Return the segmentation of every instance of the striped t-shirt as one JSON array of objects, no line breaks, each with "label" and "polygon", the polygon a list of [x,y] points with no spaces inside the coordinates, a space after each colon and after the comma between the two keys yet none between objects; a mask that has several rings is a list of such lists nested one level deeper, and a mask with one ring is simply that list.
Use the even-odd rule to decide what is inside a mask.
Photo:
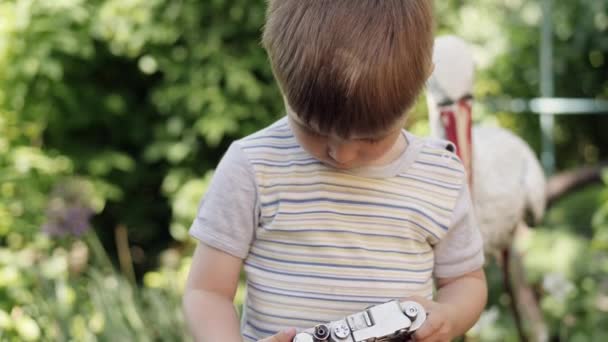
[{"label": "striped t-shirt", "polygon": [[387,165],[345,170],[333,169],[316,160],[301,147],[294,136],[287,119],[283,118],[267,128],[233,143],[219,164],[190,231],[191,235],[208,245],[243,259],[247,282],[247,291],[242,320],[242,333],[245,340],[257,341],[287,327],[308,328],[320,323],[335,320],[374,304],[414,295],[431,298],[433,293],[433,277],[454,277],[480,268],[483,264],[482,240],[473,216],[463,167],[455,155],[447,150],[444,142],[419,138],[403,130],[409,145],[399,159]]}]

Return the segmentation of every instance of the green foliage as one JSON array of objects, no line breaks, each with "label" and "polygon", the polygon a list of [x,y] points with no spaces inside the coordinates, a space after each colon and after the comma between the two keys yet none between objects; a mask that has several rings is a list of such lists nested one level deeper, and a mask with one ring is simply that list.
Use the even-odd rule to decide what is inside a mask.
[{"label": "green foliage", "polygon": [[[449,33],[459,35],[472,43],[478,68],[474,94],[481,100],[498,97],[531,98],[540,96],[540,76],[539,61],[542,14],[541,7],[543,0],[487,1],[469,2],[453,1],[435,1],[438,14],[439,33]],[[555,96],[581,98],[608,98],[608,43],[606,39],[608,28],[608,0],[584,0],[580,1],[554,1],[552,14],[554,30],[553,40],[554,46],[553,56],[554,62]],[[582,164],[592,164],[608,158],[608,137],[602,127],[608,127],[608,115],[556,116],[555,140],[557,165],[560,170]],[[541,140],[538,115],[532,115],[482,111],[482,107],[477,107],[479,118],[483,120],[498,120],[502,125],[513,129],[535,148],[539,152]]]},{"label": "green foliage", "polygon": [[604,170],[602,179],[607,186],[599,196],[600,202],[599,209],[595,213],[592,219],[593,235],[594,240],[592,241],[595,248],[604,250],[608,250],[608,170]]},{"label": "green foliage", "polygon": [[[215,166],[230,142],[272,122],[283,113],[282,102],[264,52],[259,42],[265,7],[265,1],[225,0],[131,0],[12,0],[0,2],[0,339],[9,341],[46,340],[122,340],[126,335],[137,340],[182,340],[186,337],[179,303],[192,245],[186,233]],[[553,282],[574,284],[574,289],[561,297],[548,293],[543,306],[557,335],[569,338],[604,338],[605,314],[608,192],[575,197],[550,213],[546,230],[539,230],[530,244],[532,282],[542,283],[548,274],[563,274]],[[500,96],[533,97],[538,95],[539,0],[465,2],[454,0],[436,2],[440,32],[458,33],[475,44],[481,70],[475,92],[480,97]],[[606,34],[606,1],[554,2],[556,95],[562,96],[607,97]],[[608,139],[602,130],[608,117],[599,117],[596,122],[583,118],[558,118],[557,138],[559,167],[606,158]],[[488,269],[493,286],[491,308],[483,317],[493,329],[481,329],[478,336],[490,340],[515,338],[494,268]],[[76,203],[94,211],[93,228],[81,237],[50,238],[39,231],[50,222],[67,232],[71,223],[62,215]],[[138,283],[133,284],[115,270],[117,247],[114,232],[118,226],[126,226]],[[499,113],[499,122],[515,129],[538,149],[538,117],[526,115],[514,117]],[[428,131],[423,101],[419,101],[409,122],[419,133]],[[556,253],[554,264],[541,262],[547,253]],[[65,196],[74,192],[80,193],[74,202]],[[570,257],[550,248],[560,245]],[[237,302],[242,302],[243,288],[239,287]],[[68,186],[58,196],[58,185]],[[566,307],[575,316],[563,315]]]},{"label": "green foliage", "polygon": [[20,249],[0,248],[0,339],[4,341],[65,341],[69,340],[88,341],[112,341],[125,339],[140,341],[185,341],[189,339],[185,331],[181,310],[181,293],[187,269],[185,263],[164,261],[162,267],[153,274],[172,281],[161,284],[148,281],[140,288],[130,283],[122,276],[114,271],[105,251],[92,231],[84,235],[84,240],[70,238],[59,241],[53,241],[41,235]]},{"label": "green foliage", "polygon": [[[231,140],[249,133],[281,115],[281,102],[258,38],[264,15],[264,2],[238,1],[88,1],[15,0],[0,3],[0,162],[0,240],[5,247],[0,248],[0,340],[116,340],[131,336],[139,340],[187,340],[179,302],[189,260],[180,257],[190,249],[167,248],[174,240],[183,241],[206,184],[204,176],[210,172]],[[61,211],[70,201],[53,206],[48,196],[54,187],[66,179],[77,179],[85,187],[84,202],[93,201],[95,232],[87,232],[84,242],[73,238],[50,239],[39,233],[54,208]],[[132,257],[143,284],[132,284],[116,272],[104,249],[114,252],[113,231],[119,224],[128,226]],[[79,261],[72,255],[80,253],[89,256]],[[60,216],[54,224],[60,228],[64,218]]]},{"label": "green foliage", "polygon": [[[277,118],[282,113],[280,97],[272,80],[272,74],[258,39],[265,9],[263,1],[100,1],[96,2],[70,1],[17,0],[3,3],[0,10],[5,20],[0,38],[0,68],[9,72],[0,76],[0,108],[17,113],[22,119],[30,117],[40,133],[39,144],[47,151],[59,151],[71,165],[71,170],[108,187],[108,204],[96,219],[101,225],[112,227],[122,223],[128,227],[132,243],[149,246],[154,254],[168,245],[167,226],[172,226],[172,237],[183,241],[186,219],[178,212],[171,224],[172,203],[182,187],[197,187],[195,194],[203,193],[197,180],[214,167],[229,141],[247,134]],[[161,184],[173,183],[161,189]]]}]

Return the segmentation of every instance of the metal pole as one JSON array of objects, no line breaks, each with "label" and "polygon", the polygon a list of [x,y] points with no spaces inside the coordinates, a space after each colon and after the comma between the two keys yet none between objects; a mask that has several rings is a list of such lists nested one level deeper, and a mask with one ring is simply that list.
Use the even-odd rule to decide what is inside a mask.
[{"label": "metal pole", "polygon": [[[541,46],[539,62],[540,64],[540,89],[541,97],[549,98],[554,96],[553,59],[552,16],[552,0],[542,0],[542,7],[543,19],[541,33]],[[541,160],[547,174],[550,175],[554,172],[555,166],[555,149],[553,136],[554,130],[554,115],[551,113],[541,113],[540,122],[542,133],[542,149]]]}]

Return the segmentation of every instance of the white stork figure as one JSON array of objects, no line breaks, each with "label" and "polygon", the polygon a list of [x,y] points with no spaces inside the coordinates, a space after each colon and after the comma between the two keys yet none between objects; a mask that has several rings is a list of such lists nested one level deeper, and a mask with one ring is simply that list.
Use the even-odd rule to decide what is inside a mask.
[{"label": "white stork figure", "polygon": [[[506,286],[511,290],[509,282],[509,253],[516,228],[523,223],[534,224],[540,222],[544,214],[546,203],[546,181],[541,165],[530,147],[520,138],[507,130],[496,127],[472,126],[473,87],[475,66],[468,44],[456,36],[443,36],[436,39],[433,58],[435,69],[428,83],[427,101],[432,135],[449,140],[456,145],[457,152],[468,172],[475,211],[484,242],[484,249],[487,255],[497,256],[502,262]],[[520,314],[515,310],[516,320],[520,320]],[[523,329],[519,326],[520,334],[523,338]],[[514,284],[521,289],[522,284]],[[545,340],[545,336],[537,338]]]},{"label": "white stork figure", "polygon": [[546,182],[543,170],[537,158],[526,142],[506,129],[496,127],[472,126],[472,94],[474,78],[474,63],[468,45],[461,39],[454,36],[443,36],[436,39],[433,58],[435,65],[435,69],[429,81],[427,97],[432,135],[452,141],[457,146],[457,152],[468,172],[476,214],[484,240],[486,253],[493,254],[511,245],[512,236],[517,226],[523,221],[533,224],[540,222],[544,214],[546,202],[545,188]]}]

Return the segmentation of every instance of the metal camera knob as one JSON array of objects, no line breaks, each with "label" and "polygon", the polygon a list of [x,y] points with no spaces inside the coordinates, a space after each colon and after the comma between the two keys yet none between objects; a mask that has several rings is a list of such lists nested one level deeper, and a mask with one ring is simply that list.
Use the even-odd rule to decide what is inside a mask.
[{"label": "metal camera knob", "polygon": [[307,333],[299,333],[294,337],[293,342],[315,342],[313,336]]},{"label": "metal camera knob", "polygon": [[350,336],[350,329],[346,322],[342,320],[333,325],[333,334],[339,339],[345,339]]},{"label": "metal camera knob", "polygon": [[326,341],[329,339],[330,335],[330,330],[328,326],[324,324],[320,324],[314,327],[314,336],[315,340],[322,341]]},{"label": "metal camera knob", "polygon": [[415,320],[419,313],[419,310],[417,306],[413,304],[407,304],[403,309],[404,312],[406,316],[412,320]]},{"label": "metal camera knob", "polygon": [[401,303],[401,307],[402,311],[407,318],[411,321],[411,325],[408,328],[409,333],[412,333],[416,331],[423,325],[426,320],[427,314],[425,309],[422,305],[417,302],[413,301],[407,301]]}]

